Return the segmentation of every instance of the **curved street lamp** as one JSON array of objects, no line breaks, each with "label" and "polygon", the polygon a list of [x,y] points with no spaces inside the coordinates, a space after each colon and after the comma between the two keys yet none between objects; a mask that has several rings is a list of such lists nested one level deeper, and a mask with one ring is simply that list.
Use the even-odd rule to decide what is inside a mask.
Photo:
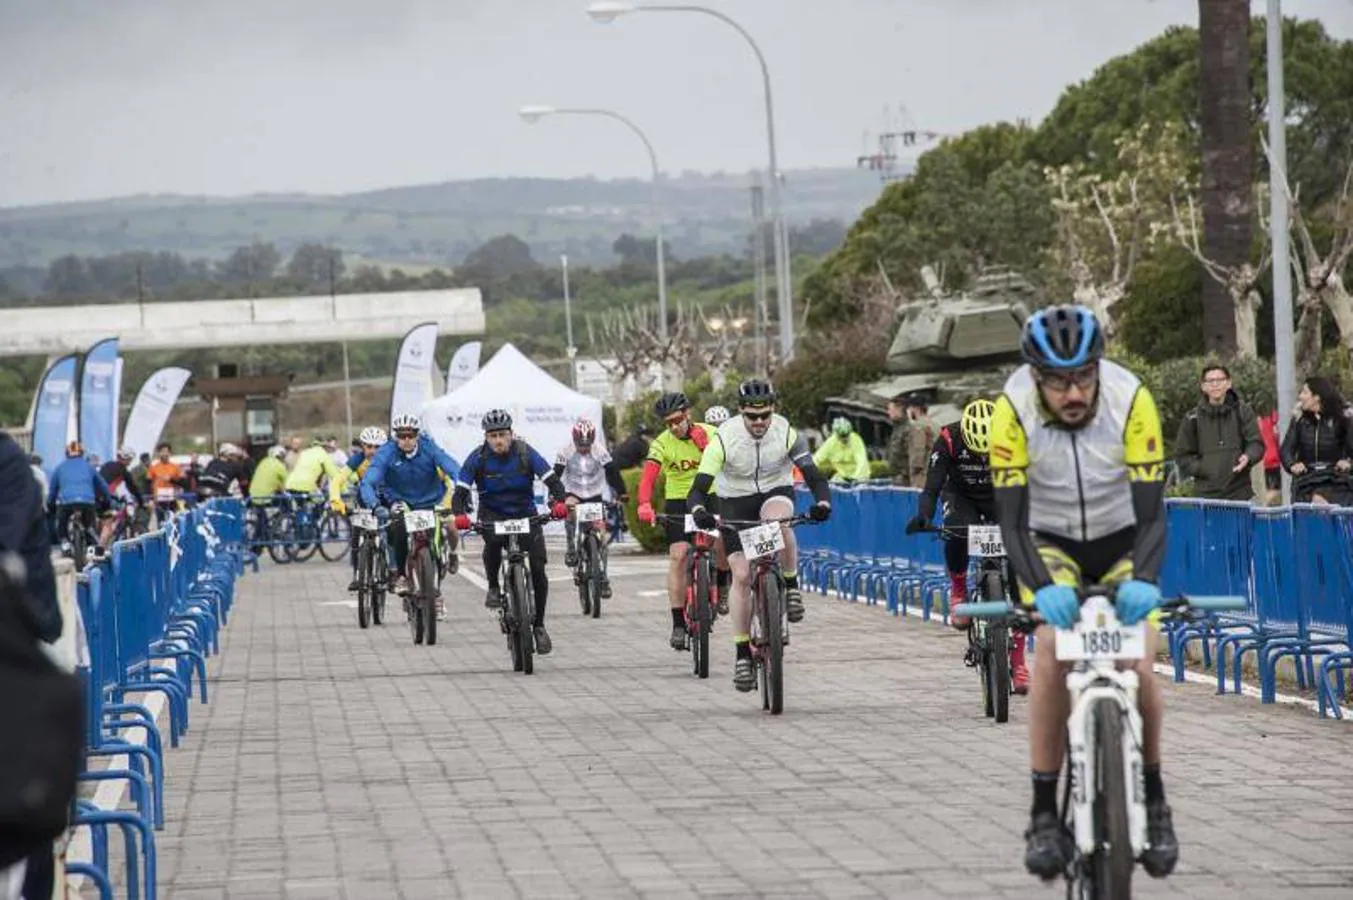
[{"label": "curved street lamp", "polygon": [[668,337],[665,257],[662,218],[658,194],[660,170],[655,150],[645,133],[632,121],[624,115],[607,109],[589,108],[561,108],[539,105],[526,105],[519,109],[519,116],[529,124],[534,124],[546,117],[554,115],[570,115],[599,116],[612,119],[624,125],[641,140],[649,156],[651,167],[652,204],[656,236],[656,271],[658,286],[659,318],[659,336],[665,343]]},{"label": "curved street lamp", "polygon": [[587,15],[598,23],[609,24],[624,15],[637,12],[696,12],[714,17],[735,29],[752,48],[761,70],[764,90],[769,154],[771,212],[775,238],[774,244],[777,308],[780,320],[780,339],[782,364],[792,359],[794,340],[792,290],[787,232],[783,216],[774,125],[772,92],[769,71],[762,51],[750,34],[738,22],[719,10],[697,5],[638,4],[613,0],[599,0],[586,7]]}]

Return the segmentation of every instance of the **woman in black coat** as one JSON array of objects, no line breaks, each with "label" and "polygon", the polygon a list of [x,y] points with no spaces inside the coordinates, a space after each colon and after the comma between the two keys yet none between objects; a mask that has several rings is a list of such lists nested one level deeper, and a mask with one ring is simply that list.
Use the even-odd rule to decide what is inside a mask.
[{"label": "woman in black coat", "polygon": [[1299,410],[1290,424],[1280,450],[1283,467],[1294,477],[1293,502],[1325,502],[1341,505],[1353,505],[1353,495],[1349,483],[1349,473],[1353,466],[1353,412],[1329,379],[1313,375],[1304,383],[1298,397]]}]

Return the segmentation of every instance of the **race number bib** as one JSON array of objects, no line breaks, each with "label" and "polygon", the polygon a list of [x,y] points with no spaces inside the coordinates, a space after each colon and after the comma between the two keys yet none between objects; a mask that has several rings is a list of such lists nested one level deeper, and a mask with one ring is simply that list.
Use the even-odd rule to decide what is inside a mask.
[{"label": "race number bib", "polygon": [[528,519],[515,519],[499,521],[494,523],[494,533],[499,535],[526,534],[530,532],[530,523]]},{"label": "race number bib", "polygon": [[748,559],[759,559],[773,554],[783,549],[785,545],[783,533],[781,527],[778,523],[768,523],[739,531],[739,537],[744,553]]},{"label": "race number bib", "polygon": [[407,510],[404,515],[405,527],[407,531],[416,531],[429,530],[435,527],[436,518],[434,512],[430,510]]},{"label": "race number bib", "polygon": [[176,490],[173,486],[163,487],[164,486],[155,488],[155,498],[157,502],[164,503],[173,502],[176,498]]},{"label": "race number bib", "polygon": [[1056,631],[1055,651],[1057,659],[1066,661],[1131,660],[1144,658],[1146,652],[1146,625],[1144,621],[1130,626],[1122,625],[1117,618],[1113,605],[1108,598],[1092,597],[1082,605],[1078,622],[1070,629]]},{"label": "race number bib", "polygon": [[602,522],[604,519],[604,506],[600,503],[590,502],[592,503],[580,503],[576,505],[575,510],[577,521],[582,522]]},{"label": "race number bib", "polygon": [[718,529],[701,529],[695,522],[691,514],[684,515],[684,528],[685,532],[691,534],[698,533],[710,536],[717,537],[719,533]]},{"label": "race number bib", "polygon": [[373,531],[377,529],[377,521],[375,515],[371,512],[367,510],[353,510],[350,515],[350,521],[351,527],[361,530]]},{"label": "race number bib", "polygon": [[990,525],[969,525],[968,530],[968,552],[971,557],[1002,557],[1006,555],[1000,526]]}]

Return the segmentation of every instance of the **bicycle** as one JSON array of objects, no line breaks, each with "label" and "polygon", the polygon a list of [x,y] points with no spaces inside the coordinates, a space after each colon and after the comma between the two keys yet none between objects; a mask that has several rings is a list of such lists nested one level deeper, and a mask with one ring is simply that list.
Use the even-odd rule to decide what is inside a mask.
[{"label": "bicycle", "polygon": [[719,528],[737,531],[744,555],[755,567],[751,575],[752,604],[749,630],[751,657],[761,688],[763,710],[769,710],[773,716],[783,712],[784,682],[783,650],[788,641],[788,621],[784,593],[785,588],[778,557],[785,544],[782,528],[814,522],[809,516],[801,514],[783,520],[763,522],[759,520],[721,520]]},{"label": "bicycle", "polygon": [[73,504],[66,522],[65,549],[73,560],[77,571],[82,570],[89,558],[91,551],[98,552],[99,545],[97,533],[95,529],[95,519],[90,517],[94,509],[86,504]]},{"label": "bicycle", "polygon": [[437,638],[437,601],[440,591],[440,579],[437,560],[440,552],[435,545],[444,542],[441,537],[441,522],[450,516],[450,509],[424,510],[409,509],[402,503],[396,503],[390,512],[402,515],[407,546],[404,574],[409,586],[403,597],[404,609],[412,631],[414,645],[435,645]]},{"label": "bicycle", "polygon": [[607,544],[603,544],[599,536],[600,532],[606,529],[606,514],[613,505],[602,502],[577,503],[573,508],[578,528],[578,551],[573,573],[583,615],[598,619],[601,613],[602,599],[601,592],[608,562]]},{"label": "bicycle", "polygon": [[381,625],[384,617],[388,569],[386,550],[383,533],[388,526],[381,524],[372,511],[363,509],[353,509],[349,518],[350,526],[358,535],[357,559],[358,603],[358,627],[365,629],[370,624]]},{"label": "bicycle", "polygon": [[520,546],[520,535],[530,535],[533,527],[554,520],[550,514],[538,514],[533,516],[471,524],[470,533],[502,535],[508,538],[507,551],[503,559],[499,582],[504,592],[503,601],[499,607],[499,622],[512,658],[514,671],[528,675],[533,674],[534,638],[532,627],[534,623],[535,604],[526,551]]},{"label": "bicycle", "polygon": [[[1118,669],[1119,662],[1143,659],[1148,652],[1146,620],[1129,626],[1119,623],[1111,598],[1115,588],[1098,585],[1077,590],[1082,602],[1078,619],[1070,629],[1056,629],[1053,649],[1058,660],[1072,663],[1065,676],[1070,698],[1061,815],[1063,827],[1072,833],[1077,852],[1065,874],[1068,898],[1129,898],[1134,865],[1148,847],[1141,748],[1142,722],[1137,707],[1138,678],[1134,669]],[[1185,619],[1217,611],[1243,609],[1246,604],[1241,596],[1180,596],[1161,604],[1163,618]],[[1034,608],[989,601],[955,607],[964,615],[1032,627],[1043,622]]]},{"label": "bicycle", "polygon": [[[963,664],[977,670],[981,681],[984,715],[998,723],[1007,723],[1009,716],[1009,699],[1012,693],[1011,648],[1014,640],[1028,640],[1026,631],[1018,626],[976,618],[967,630],[967,645]],[[1011,599],[1010,589],[1014,586],[1008,575],[1008,563],[999,526],[994,524],[969,525],[945,525],[923,528],[920,532],[967,540],[969,557],[979,559],[976,585],[968,592],[973,603]]]},{"label": "bicycle", "polygon": [[702,679],[709,678],[710,636],[716,616],[717,588],[714,576],[714,553],[719,530],[700,530],[689,513],[680,517],[661,514],[655,517],[658,522],[681,521],[690,539],[691,548],[686,557],[684,619],[688,638],[687,647],[692,653],[693,674]]}]

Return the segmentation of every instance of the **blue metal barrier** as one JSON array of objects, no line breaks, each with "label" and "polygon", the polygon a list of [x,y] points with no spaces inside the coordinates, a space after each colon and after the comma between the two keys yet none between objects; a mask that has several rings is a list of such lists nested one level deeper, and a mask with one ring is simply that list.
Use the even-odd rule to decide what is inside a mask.
[{"label": "blue metal barrier", "polygon": [[[90,828],[93,860],[68,866],[69,872],[90,876],[103,897],[111,893],[107,849],[109,827],[119,827],[124,837],[127,893],[130,900],[154,900],[156,891],[154,831],[164,828],[164,745],[153,712],[142,703],[128,702],[127,694],[163,693],[168,702],[170,744],[175,747],[188,725],[188,703],[195,678],[201,703],[207,701],[205,656],[218,651],[217,632],[227,618],[236,579],[244,570],[244,507],[240,500],[219,498],[173,516],[159,531],[117,543],[107,557],[90,564],[77,578],[77,601],[85,629],[90,664],[78,670],[86,688],[86,760],[101,757],[125,757],[128,768],[88,770],[81,777],[87,781],[127,781],[133,810],[104,810],[82,800],[73,809],[72,826]],[[130,729],[144,729],[145,745],[127,740],[123,734]]]},{"label": "blue metal barrier", "polygon": [[[1233,692],[1240,693],[1244,656],[1255,654],[1263,702],[1275,702],[1277,663],[1291,656],[1299,687],[1317,689],[1321,713],[1341,717],[1353,655],[1349,634],[1353,624],[1353,510],[1324,506],[1267,508],[1232,502],[1174,499],[1167,501],[1167,553],[1160,580],[1165,594],[1241,595],[1250,601],[1245,612],[1211,615],[1203,621],[1172,626],[1167,636],[1176,679],[1184,681],[1188,647],[1197,642],[1206,667],[1215,665],[1218,693],[1225,693],[1229,668]],[[919,491],[871,483],[848,489],[832,487],[833,515],[823,527],[799,530],[799,575],[805,585],[821,592],[872,604],[884,601],[894,615],[907,615],[916,606],[927,619],[940,603],[947,618],[949,587],[941,540],[930,534],[904,535],[905,523],[916,513]],[[801,512],[812,503],[806,490],[799,489],[798,506]]]}]

